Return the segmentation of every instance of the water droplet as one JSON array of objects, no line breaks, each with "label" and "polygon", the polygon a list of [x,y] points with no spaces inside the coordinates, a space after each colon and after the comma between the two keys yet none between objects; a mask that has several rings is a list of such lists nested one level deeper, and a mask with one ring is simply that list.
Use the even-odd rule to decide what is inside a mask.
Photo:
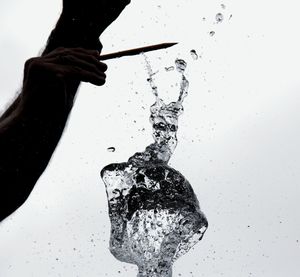
[{"label": "water droplet", "polygon": [[222,13],[217,13],[215,18],[217,23],[221,23],[223,21],[224,17]]},{"label": "water droplet", "polygon": [[177,71],[180,73],[184,73],[185,69],[186,69],[187,63],[182,59],[176,59],[175,63]]},{"label": "water droplet", "polygon": [[115,150],[115,147],[108,147],[107,150],[109,152],[115,152],[116,148]]},{"label": "water droplet", "polygon": [[175,69],[174,66],[169,66],[171,67],[165,67],[165,69],[167,72],[172,71]]},{"label": "water droplet", "polygon": [[209,34],[210,36],[214,36],[215,35],[215,31],[210,31]]},{"label": "water droplet", "polygon": [[191,55],[194,60],[197,60],[198,59],[198,55],[196,51],[197,50],[192,49],[190,52]]}]

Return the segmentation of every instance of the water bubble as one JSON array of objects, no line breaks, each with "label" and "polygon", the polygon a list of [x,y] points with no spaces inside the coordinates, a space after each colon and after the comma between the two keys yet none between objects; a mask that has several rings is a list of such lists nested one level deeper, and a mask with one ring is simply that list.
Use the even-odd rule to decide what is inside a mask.
[{"label": "water bubble", "polygon": [[224,17],[222,13],[217,13],[215,17],[217,23],[221,23],[223,21]]},{"label": "water bubble", "polygon": [[194,60],[197,60],[198,59],[198,55],[196,51],[197,50],[192,49],[190,52],[191,55]]},{"label": "water bubble", "polygon": [[108,147],[107,150],[109,152],[115,152],[116,148],[115,150],[115,147]]}]

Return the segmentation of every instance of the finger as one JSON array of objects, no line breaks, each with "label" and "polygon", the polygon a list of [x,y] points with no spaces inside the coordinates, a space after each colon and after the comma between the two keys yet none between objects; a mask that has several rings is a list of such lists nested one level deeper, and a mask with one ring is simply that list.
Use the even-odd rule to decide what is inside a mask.
[{"label": "finger", "polygon": [[76,67],[67,67],[65,68],[66,76],[70,78],[76,78],[76,79],[84,82],[88,82],[98,86],[104,85],[106,80],[106,76],[104,73],[101,75],[95,73],[75,66]]},{"label": "finger", "polygon": [[107,65],[103,63],[98,61],[95,57],[90,56],[81,54],[76,54],[78,55],[71,55],[57,56],[52,58],[48,58],[47,61],[48,63],[52,63],[64,65],[77,66],[81,67],[84,69],[100,74],[104,74],[104,73],[107,69]]},{"label": "finger", "polygon": [[45,56],[43,57],[48,58],[50,58],[59,55],[82,54],[94,56],[96,58],[98,58],[100,56],[100,52],[97,50],[92,50],[81,48],[69,48],[59,47]]},{"label": "finger", "polygon": [[100,61],[100,55],[96,56],[92,56],[79,53],[73,55],[80,59],[85,60],[85,61],[93,64],[99,68],[100,70],[104,72],[107,71],[108,67],[107,66],[104,62]]},{"label": "finger", "polygon": [[57,66],[56,64],[50,63],[46,63],[42,66],[47,67],[48,71],[50,71],[56,76],[61,79],[66,80],[74,80],[92,83],[93,84],[99,86],[103,85],[105,83],[106,77],[104,73],[100,75],[90,71],[81,68],[76,66],[72,66],[62,65]]},{"label": "finger", "polygon": [[[84,60],[89,63],[93,64],[98,67],[101,71],[105,72],[107,70],[107,66],[104,62],[100,62],[100,56],[97,51],[93,51],[80,48],[74,48],[72,49],[68,49],[69,51],[64,50],[58,51],[47,56],[43,57],[44,58],[46,62],[53,62],[53,58],[54,58],[57,59],[57,62],[61,61],[62,64],[65,63],[69,56],[75,56],[80,59]],[[58,59],[56,58],[58,57],[64,57]]]}]

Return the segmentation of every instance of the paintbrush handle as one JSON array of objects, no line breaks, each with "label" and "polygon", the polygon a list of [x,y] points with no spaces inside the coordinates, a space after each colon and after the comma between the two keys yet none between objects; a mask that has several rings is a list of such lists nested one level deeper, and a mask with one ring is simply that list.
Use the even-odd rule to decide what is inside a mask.
[{"label": "paintbrush handle", "polygon": [[100,56],[100,60],[105,60],[127,56],[137,55],[141,53],[157,50],[158,50],[170,47],[175,45],[178,43],[164,43],[160,44],[154,45],[131,49],[113,53],[102,55]]}]

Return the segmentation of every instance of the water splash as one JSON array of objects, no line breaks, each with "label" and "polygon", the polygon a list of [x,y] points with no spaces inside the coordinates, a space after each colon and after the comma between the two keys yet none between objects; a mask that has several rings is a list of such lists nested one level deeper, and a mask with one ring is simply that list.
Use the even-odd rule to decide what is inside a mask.
[{"label": "water splash", "polygon": [[120,261],[136,264],[139,270],[138,277],[172,277],[172,265],[177,258],[189,251],[192,246],[202,239],[208,225],[205,215],[201,212],[198,200],[190,184],[182,174],[168,165],[170,159],[177,145],[178,118],[183,112],[183,100],[187,96],[189,83],[184,74],[187,64],[182,58],[175,61],[175,67],[181,75],[180,91],[178,100],[167,104],[159,97],[158,90],[153,78],[153,72],[149,62],[146,57],[146,67],[148,74],[148,80],[155,98],[155,102],[150,108],[150,123],[152,123],[154,143],[150,144],[143,152],[139,152],[130,157],[127,162],[111,164],[102,169],[101,176],[106,187],[111,225],[110,251]]}]

